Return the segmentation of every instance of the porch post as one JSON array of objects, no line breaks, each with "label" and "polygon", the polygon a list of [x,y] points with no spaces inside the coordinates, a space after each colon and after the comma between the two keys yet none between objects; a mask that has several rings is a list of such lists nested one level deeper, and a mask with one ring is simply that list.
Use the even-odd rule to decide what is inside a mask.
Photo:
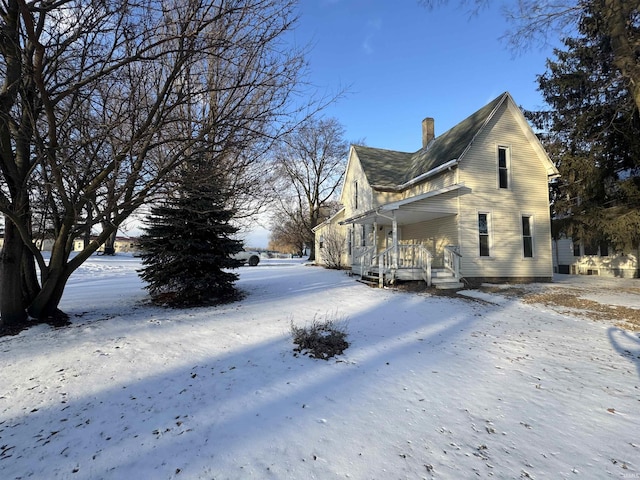
[{"label": "porch post", "polygon": [[399,262],[398,259],[399,255],[398,236],[398,229],[397,225],[396,212],[394,209],[392,212],[392,238],[394,254],[393,257],[393,268],[397,270]]},{"label": "porch post", "polygon": [[377,222],[373,222],[373,236],[372,241],[374,256],[377,252],[377,248],[378,242],[377,238],[378,234],[377,232],[378,230],[378,226]]},{"label": "porch post", "polygon": [[[374,259],[377,257],[378,251],[378,225],[375,220],[373,224],[372,255],[372,264]],[[382,266],[382,260],[378,259],[379,288],[383,288],[384,284],[384,276]]]}]

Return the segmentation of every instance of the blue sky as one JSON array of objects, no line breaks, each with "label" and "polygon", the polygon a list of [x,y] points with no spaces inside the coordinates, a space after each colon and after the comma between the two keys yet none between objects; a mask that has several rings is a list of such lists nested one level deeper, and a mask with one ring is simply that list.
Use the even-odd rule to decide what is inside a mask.
[{"label": "blue sky", "polygon": [[[364,141],[368,146],[411,152],[421,149],[421,123],[424,117],[435,117],[435,134],[440,135],[505,91],[509,91],[518,105],[528,109],[539,109],[545,105],[537,89],[536,75],[544,73],[546,59],[552,52],[550,47],[544,50],[534,47],[515,56],[502,38],[509,26],[500,11],[500,2],[494,0],[492,9],[485,8],[473,16],[458,0],[449,0],[448,4],[431,10],[419,4],[418,0],[300,0],[300,21],[293,35],[298,46],[311,45],[309,55],[310,81],[322,92],[331,92],[347,86],[350,93],[325,110],[324,115],[338,118],[346,130],[346,138],[349,142]],[[258,227],[246,237],[246,244],[256,247],[267,247],[269,231]]]},{"label": "blue sky", "polygon": [[346,127],[348,141],[364,140],[368,146],[413,152],[421,147],[421,120],[428,116],[435,118],[436,136],[442,133],[505,91],[509,91],[519,105],[532,110],[543,106],[543,100],[536,88],[536,75],[545,72],[545,59],[551,55],[551,49],[534,48],[516,55],[508,49],[506,41],[499,38],[507,32],[508,25],[500,11],[500,2],[493,1],[493,9],[484,9],[472,16],[459,0],[450,0],[448,5],[429,10],[414,0],[300,0],[301,19],[294,36],[300,45],[310,43],[310,80],[322,90],[337,90],[340,86],[349,88],[350,93],[326,110],[325,115],[336,117]]}]

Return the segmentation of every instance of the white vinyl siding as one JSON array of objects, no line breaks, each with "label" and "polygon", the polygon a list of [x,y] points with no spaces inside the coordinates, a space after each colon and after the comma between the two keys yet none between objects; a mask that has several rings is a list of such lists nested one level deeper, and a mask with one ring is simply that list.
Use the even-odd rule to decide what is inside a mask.
[{"label": "white vinyl siding", "polygon": [[[551,237],[547,171],[517,119],[509,104],[505,103],[474,141],[473,145],[460,161],[458,178],[470,192],[459,197],[460,205],[459,219],[461,244],[461,267],[465,277],[551,277],[553,269],[551,250]],[[478,212],[490,212],[490,261],[479,255]],[[509,147],[508,173],[509,189],[497,188],[498,164],[497,152],[499,145]],[[525,258],[523,254],[522,219],[523,212],[536,219],[532,222],[533,258]]]},{"label": "white vinyl siding", "polygon": [[373,194],[356,153],[352,148],[350,155],[342,191],[340,201],[345,207],[345,218],[349,218],[357,214],[370,209],[378,204],[374,205]]},{"label": "white vinyl siding", "polygon": [[452,185],[456,183],[456,171],[454,168],[453,170],[444,172],[434,177],[432,177],[408,189],[403,193],[402,198],[407,198],[429,192],[438,190]]},{"label": "white vinyl siding", "polygon": [[[604,276],[631,278],[637,275],[638,269],[638,250],[636,249],[624,252],[617,252],[607,249],[606,256],[601,255],[597,256],[580,255],[574,256],[574,242],[569,238],[561,238],[553,241],[554,251],[554,265],[558,271],[562,268],[566,269],[570,274],[590,274]],[[578,246],[580,242],[575,242]]]},{"label": "white vinyl siding", "polygon": [[422,244],[432,253],[433,257],[433,267],[442,267],[444,250],[445,247],[451,245],[458,245],[458,218],[455,214],[433,220],[402,226],[401,229],[402,243],[418,243]]},{"label": "white vinyl siding", "polygon": [[322,265],[325,263],[324,252],[326,244],[325,239],[327,242],[329,237],[336,234],[336,232],[344,237],[345,244],[342,254],[342,263],[345,265],[349,265],[350,260],[349,241],[351,237],[350,233],[351,229],[347,227],[339,225],[340,221],[344,220],[344,209],[337,214],[328,222],[323,223],[317,226],[315,230],[315,243],[316,263]]}]

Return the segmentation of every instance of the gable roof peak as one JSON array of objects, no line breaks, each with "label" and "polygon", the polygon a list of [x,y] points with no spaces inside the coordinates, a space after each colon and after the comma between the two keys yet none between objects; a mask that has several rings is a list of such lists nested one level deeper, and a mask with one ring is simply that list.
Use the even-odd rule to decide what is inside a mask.
[{"label": "gable roof peak", "polygon": [[439,172],[442,165],[451,165],[454,160],[456,165],[471,146],[477,136],[491,120],[504,102],[509,102],[513,107],[518,108],[509,92],[505,91],[487,104],[436,138],[433,134],[434,120],[429,116],[422,121],[423,147],[414,153],[403,152],[360,146],[353,146],[372,187],[397,190],[430,172]]}]

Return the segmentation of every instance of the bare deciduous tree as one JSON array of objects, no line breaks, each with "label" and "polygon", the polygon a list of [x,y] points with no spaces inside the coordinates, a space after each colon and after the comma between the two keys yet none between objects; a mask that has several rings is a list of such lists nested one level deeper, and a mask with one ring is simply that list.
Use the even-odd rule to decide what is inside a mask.
[{"label": "bare deciduous tree", "polygon": [[[312,118],[290,134],[285,136],[277,151],[275,161],[276,169],[280,174],[275,188],[279,193],[277,209],[300,225],[305,243],[310,249],[310,261],[315,259],[314,237],[312,229],[330,214],[328,207],[335,198],[345,173],[349,144],[344,139],[344,128],[335,118],[321,119]],[[326,211],[323,218],[323,207]]]},{"label": "bare deciduous tree", "polygon": [[290,253],[303,256],[305,248],[308,244],[308,237],[305,233],[306,229],[303,212],[298,212],[292,215],[281,209],[276,211],[271,219],[270,230],[269,249],[278,251],[284,253]]},{"label": "bare deciduous tree", "polygon": [[[70,0],[50,1],[0,0],[0,209],[5,219],[5,241],[0,260],[0,312],[4,326],[20,323],[28,317],[45,318],[60,314],[57,308],[69,276],[138,208],[160,193],[178,165],[206,154],[212,163],[221,165],[239,159],[247,170],[258,156],[248,152],[265,152],[268,144],[284,132],[292,114],[291,104],[305,70],[302,53],[293,49],[282,39],[295,23],[295,0],[235,0],[210,2],[199,0],[134,0],[126,3],[113,0]],[[34,208],[54,241],[48,263],[37,248],[34,236]],[[75,238],[97,228],[97,237],[75,256],[70,256]],[[41,274],[36,276],[36,262]]]}]

